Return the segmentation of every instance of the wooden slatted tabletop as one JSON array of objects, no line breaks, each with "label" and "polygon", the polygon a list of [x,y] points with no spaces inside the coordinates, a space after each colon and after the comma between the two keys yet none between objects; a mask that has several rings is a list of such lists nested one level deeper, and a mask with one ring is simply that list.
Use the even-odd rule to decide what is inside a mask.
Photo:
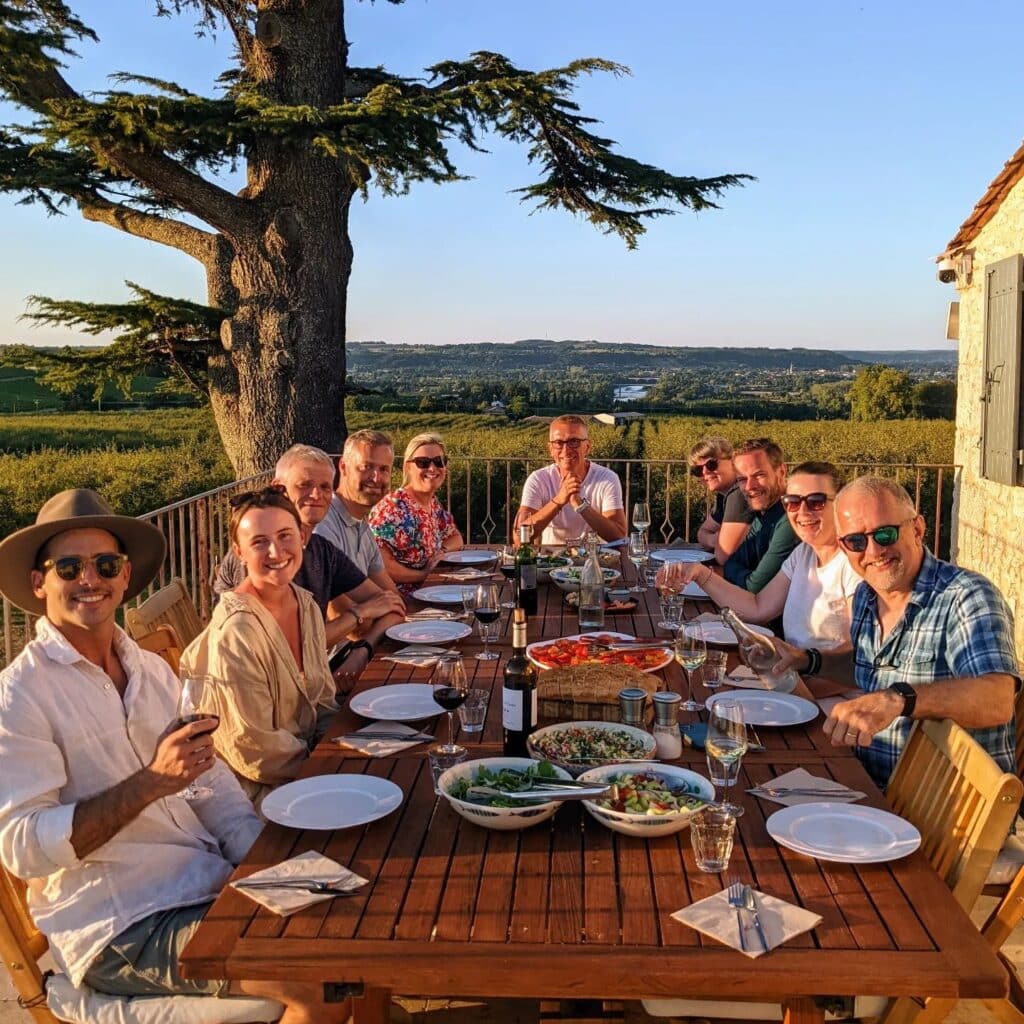
[{"label": "wooden slatted tabletop", "polygon": [[[384,990],[423,996],[638,999],[644,997],[756,998],[783,1003],[791,1022],[823,1020],[813,996],[896,995],[995,998],[1006,994],[1006,974],[921,852],[890,864],[851,865],[818,861],[779,847],[767,834],[765,820],[779,806],[744,793],[799,764],[869,794],[867,804],[884,808],[884,799],[848,750],[832,748],[821,731],[821,718],[803,727],[758,730],[767,751],[747,754],[733,798],[745,805],[729,874],[822,915],[820,926],[753,961],[671,919],[672,912],[721,890],[722,878],[696,870],[687,832],[645,841],[613,833],[569,802],[549,822],[518,832],[490,832],[465,821],[434,794],[423,745],[389,758],[367,758],[331,739],[366,722],[345,710],[311,757],[302,775],[365,773],[393,780],[406,796],[398,811],[366,826],[331,833],[267,827],[239,870],[240,877],[307,850],[320,851],[371,880],[359,895],[318,904],[285,919],[272,914],[230,888],[219,897],[181,959],[185,973],[197,977],[300,980],[366,985],[370,997],[355,1002],[359,1020],[383,1021],[387,1003]],[[500,754],[501,669],[509,650],[506,628],[499,661],[476,661],[476,639],[462,642],[472,685],[493,690],[483,733],[460,737],[473,757]],[[531,640],[575,633],[575,616],[554,586],[541,586],[539,615],[530,621]],[[429,679],[429,672],[374,660],[358,688]],[[634,614],[608,617],[607,628],[652,637],[658,609],[648,596]],[[674,664],[665,670],[667,685],[683,691],[685,679]],[[703,754],[686,750],[680,762],[703,770]],[[712,606],[694,603],[691,617]]]}]

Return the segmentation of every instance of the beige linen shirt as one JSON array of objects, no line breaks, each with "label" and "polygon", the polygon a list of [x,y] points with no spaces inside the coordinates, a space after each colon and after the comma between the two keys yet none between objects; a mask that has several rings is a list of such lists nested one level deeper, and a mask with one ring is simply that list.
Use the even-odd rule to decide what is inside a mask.
[{"label": "beige linen shirt", "polygon": [[205,902],[215,896],[258,834],[262,825],[228,768],[218,762],[200,778],[211,793],[191,802],[177,795],[156,800],[103,845],[79,859],[70,840],[76,805],[122,782],[150,763],[160,736],[175,718],[180,684],[162,658],[142,650],[118,628],[113,643],[129,681],[122,699],[107,673],[83,657],[45,617],[37,622],[35,637],[0,676],[0,858],[8,871],[28,881],[28,907],[38,927],[48,937],[55,960],[77,986],[94,958],[117,935],[137,921],[160,910]]},{"label": "beige linen shirt", "polygon": [[211,675],[223,684],[217,688],[218,707],[206,709],[220,714],[221,724],[213,735],[217,752],[236,774],[244,790],[257,805],[271,789],[294,778],[325,729],[329,716],[338,710],[335,687],[327,659],[323,616],[309,592],[293,586],[299,605],[304,670],[299,670],[286,638],[270,612],[252,594],[223,593],[206,630],[192,642],[182,655],[182,670]]}]

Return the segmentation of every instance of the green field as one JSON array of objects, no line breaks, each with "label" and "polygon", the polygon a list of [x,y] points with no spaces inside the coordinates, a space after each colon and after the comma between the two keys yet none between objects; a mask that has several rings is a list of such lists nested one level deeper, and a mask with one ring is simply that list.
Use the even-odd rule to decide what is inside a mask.
[{"label": "green field", "polygon": [[[3,365],[0,369],[0,413],[11,414],[63,409],[64,398],[49,388],[38,383],[36,371]],[[132,396],[150,395],[162,382],[161,378],[141,376],[133,379]],[[129,401],[121,391],[112,384],[107,384],[98,405],[122,406]]]}]

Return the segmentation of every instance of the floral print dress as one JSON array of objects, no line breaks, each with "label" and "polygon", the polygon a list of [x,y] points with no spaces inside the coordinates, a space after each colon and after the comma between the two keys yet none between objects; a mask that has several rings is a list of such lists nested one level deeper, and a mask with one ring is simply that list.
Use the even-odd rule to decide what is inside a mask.
[{"label": "floral print dress", "polygon": [[[403,486],[385,496],[371,511],[367,521],[379,547],[388,552],[401,564],[413,569],[424,569],[431,558],[442,549],[444,540],[458,532],[453,516],[434,498],[429,509],[425,509]],[[404,594],[409,594],[420,585],[414,584],[399,584],[399,590]]]}]

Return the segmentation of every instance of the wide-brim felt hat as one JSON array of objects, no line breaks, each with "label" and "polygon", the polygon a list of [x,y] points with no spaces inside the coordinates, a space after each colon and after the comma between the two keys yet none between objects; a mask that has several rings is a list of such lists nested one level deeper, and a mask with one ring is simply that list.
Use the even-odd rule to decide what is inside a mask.
[{"label": "wide-brim felt hat", "polygon": [[164,536],[156,526],[132,517],[117,515],[95,491],[83,488],[64,490],[50,498],[40,509],[34,524],[17,531],[0,542],[0,593],[23,610],[35,614],[44,614],[46,604],[33,593],[30,574],[37,566],[37,554],[47,542],[61,533],[79,529],[97,529],[106,531],[117,537],[131,564],[131,574],[124,600],[137,596],[157,574],[165,557],[167,546]]}]

